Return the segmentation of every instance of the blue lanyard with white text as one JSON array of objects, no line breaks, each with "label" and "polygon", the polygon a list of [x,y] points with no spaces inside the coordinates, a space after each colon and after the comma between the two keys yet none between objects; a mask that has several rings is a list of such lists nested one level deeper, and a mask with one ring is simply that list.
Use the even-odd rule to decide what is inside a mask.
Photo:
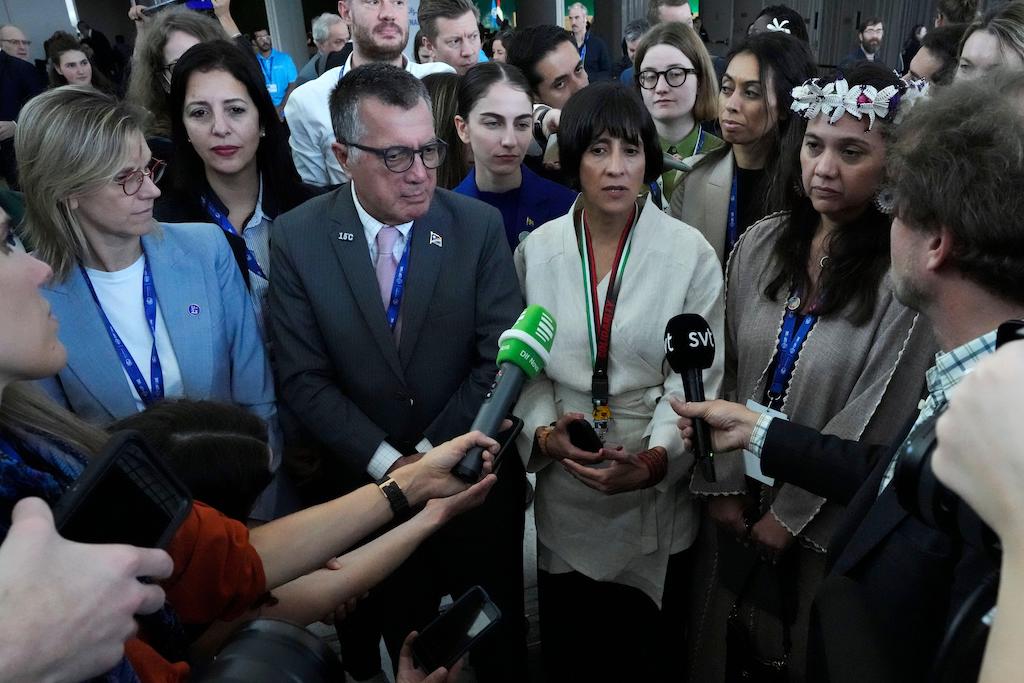
[{"label": "blue lanyard with white text", "polygon": [[589,40],[589,33],[584,41],[583,45],[580,49],[580,53],[581,61],[585,62],[587,51],[587,44]]},{"label": "blue lanyard with white text", "polygon": [[[393,283],[391,296],[386,314],[390,328],[394,330],[397,322],[404,290],[412,239],[411,231],[407,238],[405,247],[402,258],[397,268]],[[379,259],[383,255],[377,255]]]},{"label": "blue lanyard with white text", "polygon": [[138,394],[144,405],[148,406],[164,398],[164,387],[161,363],[158,354],[156,340],[156,327],[157,297],[149,265],[148,258],[144,255],[144,266],[142,295],[145,314],[153,339],[151,358],[151,379],[148,385],[137,364],[105,313],[85,268],[80,263],[80,269],[117,353]]},{"label": "blue lanyard with white text", "polygon": [[734,170],[731,187],[728,212],[727,235],[726,249],[725,250],[726,255],[730,254],[738,239],[738,170]]},{"label": "blue lanyard with white text", "polygon": [[[818,317],[815,313],[806,313],[797,327],[797,314],[794,305],[788,305],[785,315],[777,346],[777,361],[770,388],[768,393],[769,407],[777,410],[781,408],[782,399],[786,391],[794,369],[796,361],[807,338]],[[790,302],[795,301],[799,306],[799,298],[791,297]]]},{"label": "blue lanyard with white text", "polygon": [[261,68],[265,76],[266,82],[269,84],[272,80],[272,74],[274,55],[272,51],[269,60],[265,60],[260,56],[258,56]]},{"label": "blue lanyard with white text", "polygon": [[[225,215],[215,207],[213,203],[204,196],[200,196],[200,201],[203,207],[220,228],[225,232],[234,236],[241,237]],[[247,267],[249,271],[265,280],[269,280],[260,266],[252,250],[246,246],[246,255]]]}]

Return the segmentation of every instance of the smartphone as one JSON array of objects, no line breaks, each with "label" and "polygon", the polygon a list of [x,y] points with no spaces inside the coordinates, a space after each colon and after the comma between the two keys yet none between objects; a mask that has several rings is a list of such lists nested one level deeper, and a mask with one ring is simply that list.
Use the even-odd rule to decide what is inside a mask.
[{"label": "smartphone", "polygon": [[212,0],[137,0],[137,4],[146,8],[146,14],[152,14],[160,10],[176,5],[185,4],[187,8],[195,10],[214,10]]},{"label": "smartphone", "polygon": [[587,452],[596,453],[603,449],[603,444],[597,434],[592,425],[584,419],[576,419],[569,423],[567,427],[568,436],[572,445],[579,449]]},{"label": "smartphone", "polygon": [[138,432],[125,430],[114,434],[98,457],[94,458],[71,488],[58,500],[54,508],[56,526],[61,535],[70,540],[85,543],[114,543],[153,548],[165,548],[190,511],[192,500],[187,488],[174,474],[164,460],[158,457]]},{"label": "smartphone", "polygon": [[520,418],[510,414],[507,418],[514,423],[509,429],[502,432],[495,436],[495,440],[499,442],[499,450],[494,459],[494,464],[493,471],[497,472],[501,465],[505,454],[508,449],[513,443],[524,427],[524,421]]},{"label": "smartphone", "polygon": [[422,630],[412,645],[414,661],[421,670],[430,673],[441,667],[450,668],[499,622],[501,614],[482,587],[474,586]]}]

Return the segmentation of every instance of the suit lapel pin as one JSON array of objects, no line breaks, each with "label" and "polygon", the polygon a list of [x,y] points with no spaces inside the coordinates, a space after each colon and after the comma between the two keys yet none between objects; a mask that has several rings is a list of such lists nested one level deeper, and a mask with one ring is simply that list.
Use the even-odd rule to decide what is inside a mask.
[{"label": "suit lapel pin", "polygon": [[199,316],[201,311],[200,305],[193,304],[188,307],[188,313],[193,316]]},{"label": "suit lapel pin", "polygon": [[430,234],[429,242],[430,246],[443,247],[442,237],[438,234],[432,231]]},{"label": "suit lapel pin", "polygon": [[343,232],[338,232],[338,241],[345,241],[350,242],[354,241],[354,237],[353,233]]},{"label": "suit lapel pin", "polygon": [[535,223],[533,219],[527,216],[526,220],[526,224],[531,227],[535,225]]}]

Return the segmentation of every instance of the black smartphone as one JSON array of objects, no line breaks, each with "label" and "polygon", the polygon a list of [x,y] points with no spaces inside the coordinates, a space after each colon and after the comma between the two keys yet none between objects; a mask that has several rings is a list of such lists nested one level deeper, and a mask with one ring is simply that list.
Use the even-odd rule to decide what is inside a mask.
[{"label": "black smartphone", "polygon": [[414,661],[421,670],[430,673],[441,667],[451,668],[474,644],[497,624],[501,617],[500,611],[481,586],[474,586],[422,630],[412,645]]},{"label": "black smartphone", "polygon": [[54,505],[54,515],[57,529],[66,539],[84,543],[114,543],[153,548],[165,548],[190,511],[192,500],[187,488],[174,474],[164,460],[158,457],[138,432],[126,430],[113,434],[100,455],[92,460],[72,487]]},{"label": "black smartphone", "polygon": [[568,436],[572,445],[581,450],[588,452],[597,453],[603,448],[603,444],[597,434],[592,425],[584,419],[577,419],[569,423],[567,427]]},{"label": "black smartphone", "polygon": [[494,464],[493,471],[497,472],[501,465],[505,454],[508,449],[513,443],[524,427],[524,421],[520,418],[510,414],[506,419],[510,419],[513,423],[511,427],[495,436],[495,440],[499,442],[499,450],[494,459]]}]

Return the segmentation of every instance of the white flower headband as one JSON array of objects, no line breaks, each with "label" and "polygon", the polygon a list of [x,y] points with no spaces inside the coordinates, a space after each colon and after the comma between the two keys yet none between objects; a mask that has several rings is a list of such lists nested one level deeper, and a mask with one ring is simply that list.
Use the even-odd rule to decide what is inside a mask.
[{"label": "white flower headband", "polygon": [[927,83],[923,80],[907,82],[903,80],[903,87],[889,86],[881,90],[869,85],[849,85],[845,79],[839,79],[822,87],[817,79],[811,79],[792,90],[793,103],[790,108],[811,121],[819,115],[825,116],[831,124],[835,124],[846,113],[859,120],[867,114],[869,121],[869,131],[877,118],[887,119],[891,116],[894,123],[899,123],[915,101],[927,93]]},{"label": "white flower headband", "polygon": [[791,30],[788,28],[789,20],[785,19],[780,22],[780,18],[776,17],[766,26],[766,30],[772,32],[782,32],[787,34],[791,34]]}]

